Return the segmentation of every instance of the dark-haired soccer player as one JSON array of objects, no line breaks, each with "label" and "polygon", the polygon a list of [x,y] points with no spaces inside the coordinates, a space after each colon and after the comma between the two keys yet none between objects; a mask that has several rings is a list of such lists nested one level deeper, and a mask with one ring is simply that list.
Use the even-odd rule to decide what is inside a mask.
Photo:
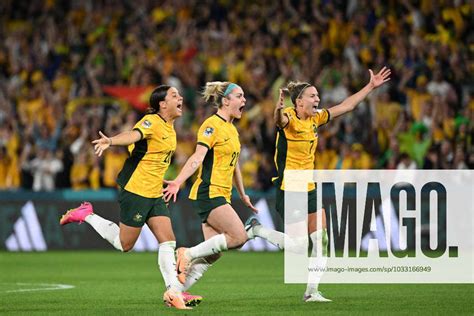
[{"label": "dark-haired soccer player", "polygon": [[130,154],[118,176],[117,182],[120,187],[119,195],[120,213],[120,226],[93,213],[93,206],[87,202],[78,207],[67,212],[60,220],[60,224],[64,225],[73,222],[87,222],[105,239],[117,249],[126,252],[132,249],[140,234],[142,227],[146,223],[157,239],[160,244],[159,248],[158,263],[167,288],[163,298],[167,305],[180,309],[186,309],[184,298],[188,300],[188,304],[199,302],[200,298],[181,293],[181,286],[177,278],[175,267],[176,263],[174,254],[176,243],[171,223],[169,210],[163,198],[163,181],[164,175],[170,164],[171,158],[176,148],[176,135],[173,124],[175,119],[182,115],[183,98],[175,87],[161,85],[152,92],[150,99],[150,107],[147,113],[134,127],[132,131],[127,131],[112,137],[108,137],[99,131],[101,138],[93,141],[95,153],[99,156],[111,146],[128,146]]}]

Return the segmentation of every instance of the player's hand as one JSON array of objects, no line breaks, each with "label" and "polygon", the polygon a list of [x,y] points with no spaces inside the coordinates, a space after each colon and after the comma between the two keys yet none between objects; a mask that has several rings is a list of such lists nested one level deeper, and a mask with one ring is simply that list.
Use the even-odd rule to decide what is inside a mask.
[{"label": "player's hand", "polygon": [[164,192],[163,198],[166,203],[168,203],[173,196],[173,202],[177,202],[176,201],[177,194],[180,188],[180,184],[177,181],[173,180],[174,181],[167,180],[163,180],[164,183],[167,184],[166,188],[163,189],[163,194]]},{"label": "player's hand", "polygon": [[374,89],[380,86],[386,82],[390,80],[390,78],[391,70],[388,68],[384,66],[375,76],[371,69],[369,69],[370,77],[370,81],[369,83]]},{"label": "player's hand", "polygon": [[95,154],[99,156],[100,157],[105,150],[110,147],[112,143],[111,139],[104,134],[100,131],[99,132],[100,138],[93,141],[92,140],[92,144],[94,144],[94,148]]},{"label": "player's hand", "polygon": [[279,89],[279,98],[276,105],[276,109],[278,110],[282,110],[284,107],[284,99],[283,90],[281,89]]},{"label": "player's hand", "polygon": [[245,195],[241,197],[241,199],[245,205],[251,209],[254,213],[258,213],[258,210],[252,203],[249,196],[247,195]]}]

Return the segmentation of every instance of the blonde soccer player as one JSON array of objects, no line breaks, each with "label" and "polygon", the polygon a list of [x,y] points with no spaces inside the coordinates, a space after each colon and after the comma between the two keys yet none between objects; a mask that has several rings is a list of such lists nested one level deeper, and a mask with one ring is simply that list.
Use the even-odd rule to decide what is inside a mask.
[{"label": "blonde soccer player", "polygon": [[93,141],[95,152],[99,157],[106,150],[112,146],[128,146],[130,154],[118,176],[117,182],[119,186],[120,222],[119,226],[112,222],[94,213],[91,203],[86,202],[62,216],[59,224],[64,225],[74,222],[80,223],[85,222],[92,226],[98,233],[118,250],[126,252],[132,249],[138,238],[144,224],[147,224],[159,243],[158,264],[167,289],[162,298],[167,305],[180,309],[187,309],[186,304],[191,305],[196,304],[200,301],[200,297],[192,296],[188,293],[181,293],[181,285],[178,281],[175,266],[175,251],[176,243],[171,223],[169,210],[163,198],[163,181],[164,175],[170,164],[171,158],[176,148],[176,135],[173,122],[182,115],[183,98],[175,87],[162,85],[154,89],[150,97],[150,107],[147,114],[134,126],[133,130],[124,132],[112,137],[108,137],[99,131],[100,138]]},{"label": "blonde soccer player", "polygon": [[181,185],[193,174],[199,169],[197,178],[193,185],[189,196],[202,221],[202,230],[205,241],[191,248],[179,248],[177,252],[177,261],[178,277],[183,284],[182,292],[188,290],[219,257],[223,251],[241,247],[247,240],[247,235],[242,222],[231,204],[231,194],[233,182],[236,187],[241,199],[246,206],[257,212],[245,191],[239,165],[240,145],[239,134],[232,121],[241,118],[246,102],[242,88],[235,83],[227,82],[208,82],[203,92],[203,96],[206,101],[213,104],[217,108],[217,112],[203,122],[198,132],[196,150],[189,158],[181,171],[174,181],[164,181],[168,185],[164,190],[165,200],[175,199]]},{"label": "blonde soccer player", "polygon": [[[275,108],[274,119],[278,130],[276,144],[275,161],[278,175],[274,181],[277,188],[276,199],[276,210],[284,221],[285,217],[285,192],[283,175],[285,170],[313,170],[315,165],[315,155],[318,142],[318,127],[327,123],[331,120],[355,109],[358,104],[371,92],[389,80],[390,69],[383,67],[376,75],[370,69],[370,82],[359,91],[346,99],[341,103],[328,109],[319,109],[320,98],[317,88],[312,84],[305,82],[290,82],[287,87],[292,102],[294,107],[283,108],[283,91],[280,89],[280,96]],[[327,257],[328,238],[326,227],[326,219],[324,209],[317,211],[316,206],[316,189],[314,183],[308,186],[308,192],[304,194],[308,204],[308,233],[313,244],[311,256],[315,258],[318,252],[317,245],[321,245],[320,253],[323,257]],[[250,217],[245,224],[249,239],[260,236],[283,250],[285,245],[285,234],[262,226],[256,217]],[[325,298],[318,289],[318,282],[308,282],[303,298],[304,302],[327,302],[331,300]],[[301,239],[292,234],[293,238],[287,240],[287,247],[294,248],[295,252],[300,252]],[[318,213],[320,213],[321,223],[317,223]],[[290,225],[297,223],[288,223],[288,229],[292,230]]]}]

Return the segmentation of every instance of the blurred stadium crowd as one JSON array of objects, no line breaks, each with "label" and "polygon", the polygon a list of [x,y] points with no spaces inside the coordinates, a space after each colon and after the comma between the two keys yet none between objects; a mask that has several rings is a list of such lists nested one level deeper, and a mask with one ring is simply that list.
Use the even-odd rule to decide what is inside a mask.
[{"label": "blurred stadium crowd", "polygon": [[178,87],[185,98],[185,115],[176,121],[178,148],[167,177],[174,176],[194,149],[196,131],[200,124],[214,109],[203,103],[199,93],[207,80],[227,80],[240,84],[246,93],[247,106],[244,118],[237,123],[242,143],[241,166],[246,187],[264,191],[272,187],[275,128],[272,117],[278,90],[290,80],[304,80],[315,84],[322,98],[321,107],[331,107],[368,83],[368,68],[392,67],[392,79],[388,85],[373,94],[352,113],[319,129],[317,168],[342,169],[381,168],[472,169],[474,165],[473,134],[474,89],[472,76],[474,45],[472,1],[415,0],[281,1],[206,0],[197,2],[181,0],[149,1],[145,0],[27,1],[4,0],[0,2],[0,142],[0,189],[32,189],[37,191],[71,187],[77,189],[115,187],[115,178],[127,156],[126,148],[113,147],[100,159],[94,156],[90,142],[101,130],[109,136],[131,128],[140,117],[139,111],[106,95],[103,86],[149,87],[164,83]]}]

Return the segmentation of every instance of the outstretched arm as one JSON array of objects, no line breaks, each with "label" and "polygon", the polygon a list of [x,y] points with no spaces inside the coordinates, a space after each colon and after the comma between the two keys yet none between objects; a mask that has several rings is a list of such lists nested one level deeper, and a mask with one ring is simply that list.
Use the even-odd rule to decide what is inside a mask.
[{"label": "outstretched arm", "polygon": [[108,148],[113,145],[122,145],[126,146],[134,143],[142,139],[142,134],[136,130],[129,131],[123,132],[117,135],[112,137],[108,137],[100,131],[99,132],[100,138],[93,141],[95,153],[96,155],[101,156],[104,151]]},{"label": "outstretched arm", "polygon": [[189,157],[176,179],[172,181],[164,180],[164,183],[167,184],[167,187],[163,189],[164,196],[163,197],[166,203],[173,197],[173,202],[176,202],[176,197],[180,187],[199,167],[202,163],[208,151],[208,148],[202,145],[198,144],[194,153],[194,154]]},{"label": "outstretched arm", "polygon": [[369,93],[380,86],[386,82],[390,80],[390,76],[391,70],[385,67],[384,67],[375,75],[369,68],[370,77],[370,81],[366,86],[356,93],[352,95],[346,99],[341,103],[333,107],[328,109],[331,118],[335,118],[353,110]]},{"label": "outstretched arm", "polygon": [[243,183],[243,181],[240,169],[239,163],[237,161],[236,167],[234,170],[234,184],[238,192],[241,199],[245,205],[251,209],[254,213],[258,213],[258,211],[252,203],[248,195],[246,195]]}]

